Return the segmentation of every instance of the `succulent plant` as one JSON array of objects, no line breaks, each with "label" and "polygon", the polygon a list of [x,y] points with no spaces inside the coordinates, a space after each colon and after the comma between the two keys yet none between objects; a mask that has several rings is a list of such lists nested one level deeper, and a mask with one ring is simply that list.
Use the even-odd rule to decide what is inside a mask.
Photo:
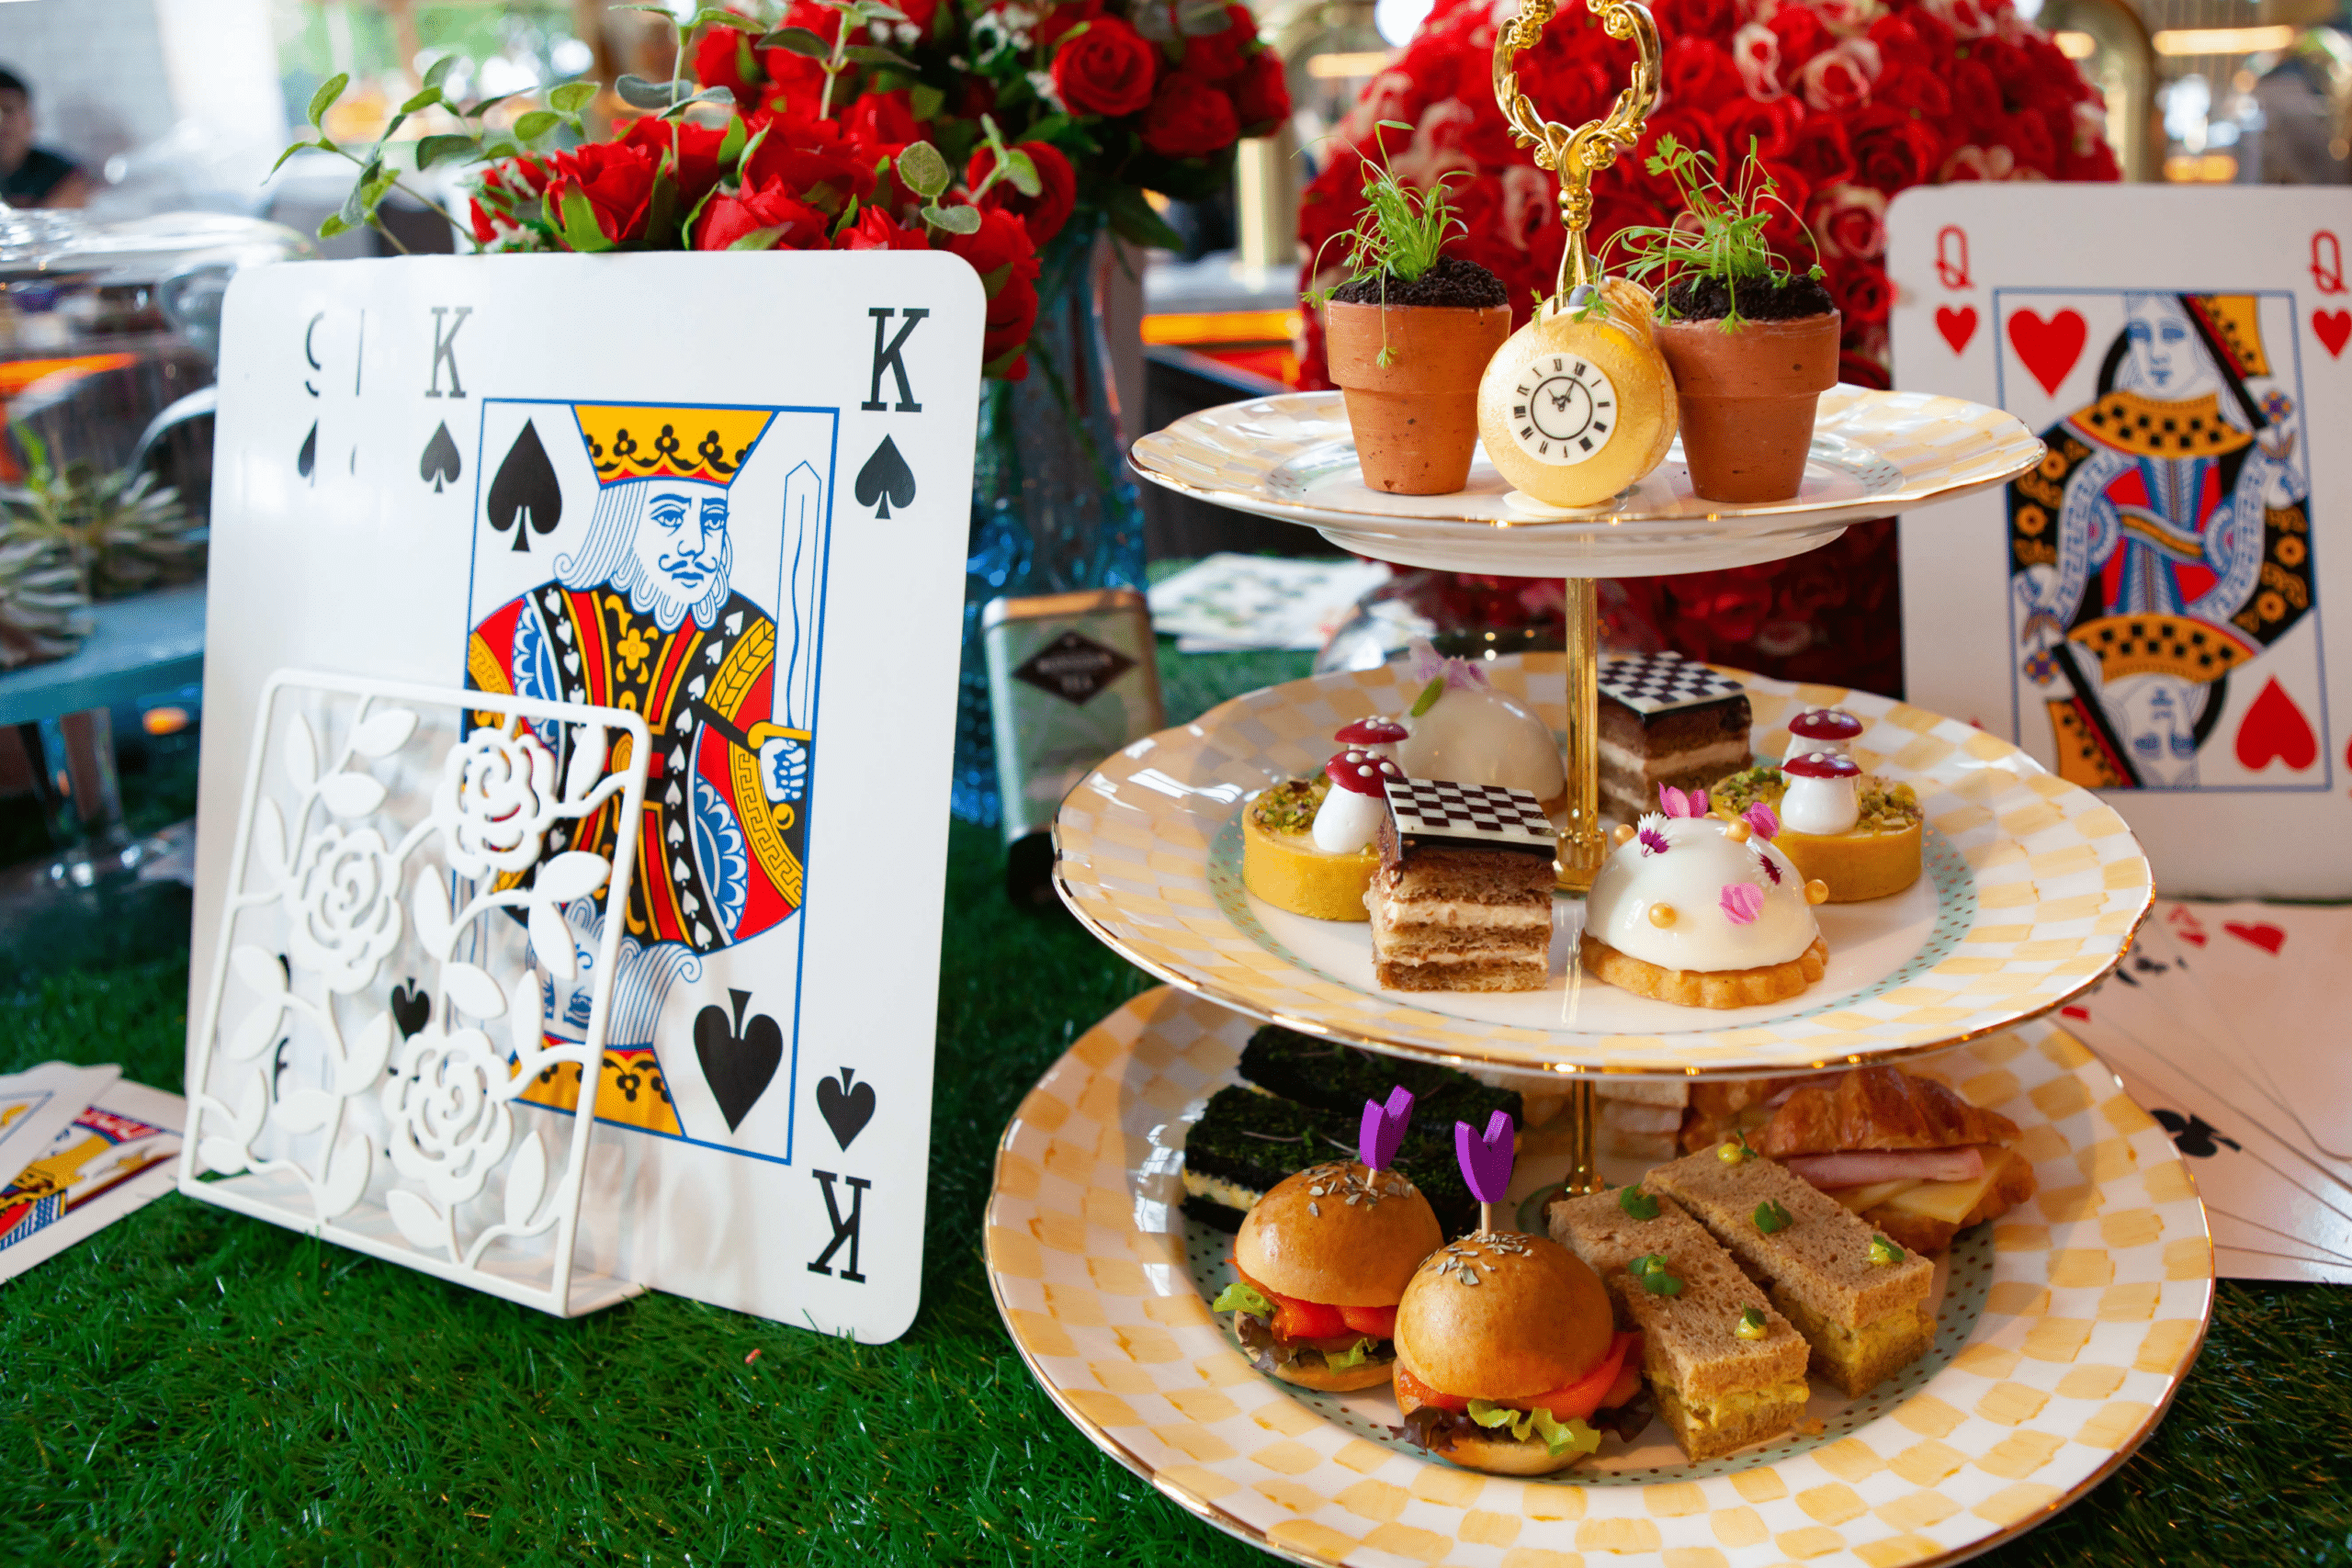
[{"label": "succulent plant", "polygon": [[44,540],[61,548],[85,596],[93,600],[114,599],[197,579],[204,573],[207,552],[205,531],[192,526],[176,488],[157,485],[152,473],[105,472],[86,461],[54,465],[41,438],[21,425],[15,433],[28,459],[26,483],[0,488],[0,540]]},{"label": "succulent plant", "polygon": [[64,657],[75,651],[91,628],[85,614],[89,603],[65,550],[53,541],[39,538],[0,536],[0,669],[11,669]]}]

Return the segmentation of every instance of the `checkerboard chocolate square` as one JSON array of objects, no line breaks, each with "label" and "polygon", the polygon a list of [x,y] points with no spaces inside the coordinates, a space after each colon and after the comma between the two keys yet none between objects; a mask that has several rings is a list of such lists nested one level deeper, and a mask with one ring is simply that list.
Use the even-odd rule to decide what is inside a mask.
[{"label": "checkerboard chocolate square", "polygon": [[1518,790],[1407,777],[1387,783],[1389,810],[1379,829],[1380,866],[1368,892],[1375,977],[1382,987],[1399,990],[1498,991],[1540,989],[1548,982],[1556,838],[1535,796]]},{"label": "checkerboard chocolate square", "polygon": [[1599,677],[1599,754],[1601,816],[1606,822],[1630,822],[1658,807],[1660,787],[1705,788],[1750,764],[1751,706],[1740,682],[1670,652],[1611,657],[1603,660]]}]

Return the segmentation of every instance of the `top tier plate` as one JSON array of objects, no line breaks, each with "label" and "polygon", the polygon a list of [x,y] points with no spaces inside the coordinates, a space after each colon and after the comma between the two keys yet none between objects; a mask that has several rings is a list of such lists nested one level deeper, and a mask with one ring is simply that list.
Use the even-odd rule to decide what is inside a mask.
[{"label": "top tier plate", "polygon": [[[1581,901],[1557,902],[1551,985],[1540,993],[1387,993],[1373,983],[1367,926],[1295,917],[1256,899],[1240,880],[1238,807],[1264,785],[1320,769],[1338,727],[1371,714],[1404,712],[1416,690],[1394,662],[1376,670],[1320,676],[1253,692],[1110,757],[1064,800],[1057,819],[1057,882],[1064,899],[1098,937],[1153,975],[1240,1012],[1395,1054],[1510,1069],[1736,1076],[1902,1057],[2009,1027],[2058,1008],[2115,966],[2153,900],[2148,861],[2120,817],[2092,794],[2051,774],[2016,747],[1963,723],[1867,694],[1747,677],[1756,755],[1777,758],[1788,745],[1787,719],[1804,705],[1842,705],[1865,721],[1854,752],[1875,773],[1914,786],[1926,815],[1926,871],[1910,890],[1872,903],[1823,906],[1815,911],[1831,954],[1826,977],[1786,1003],[1722,1011],[1683,1008],[1623,992],[1578,973],[1571,958]],[[1562,657],[1533,655],[1485,665],[1497,687],[1520,696],[1557,729],[1565,720]]]},{"label": "top tier plate", "polygon": [[1341,395],[1337,391],[1289,394],[1204,409],[1135,443],[1130,457],[1140,475],[1162,486],[1231,508],[1314,527],[1334,544],[1366,556],[1409,566],[1516,575],[1577,577],[1664,575],[1759,563],[1800,553],[1833,540],[1847,525],[1963,496],[2004,482],[2040,461],[2044,446],[2020,422],[2002,411],[1957,399],[1839,385],[1821,397],[1804,487],[1794,501],[1747,506],[1708,502],[1693,495],[1679,442],[1661,467],[1611,503],[1571,514],[1536,517],[1507,503],[1510,488],[1479,452],[1464,491],[1442,496],[1399,496],[1372,491],[1363,484]]}]

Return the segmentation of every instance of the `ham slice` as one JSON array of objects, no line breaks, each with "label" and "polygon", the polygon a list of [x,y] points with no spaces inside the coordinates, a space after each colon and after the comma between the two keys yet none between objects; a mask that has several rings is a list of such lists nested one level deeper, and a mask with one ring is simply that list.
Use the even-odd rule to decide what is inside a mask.
[{"label": "ham slice", "polygon": [[1968,1181],[1982,1176],[1985,1165],[1981,1146],[1968,1145],[1954,1148],[1886,1151],[1866,1150],[1785,1157],[1781,1163],[1818,1189],[1832,1190],[1904,1179],[1932,1181]]}]

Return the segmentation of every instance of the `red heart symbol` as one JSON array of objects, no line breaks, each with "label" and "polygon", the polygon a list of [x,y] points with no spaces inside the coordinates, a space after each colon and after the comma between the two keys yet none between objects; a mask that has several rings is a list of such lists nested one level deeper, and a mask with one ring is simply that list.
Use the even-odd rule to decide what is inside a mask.
[{"label": "red heart symbol", "polygon": [[2062,1015],[2067,1018],[2088,1021],[2092,1016],[2087,1010],[2077,1006],[2068,1006],[2061,1009]]},{"label": "red heart symbol", "polygon": [[1973,306],[1951,307],[1939,305],[1936,312],[1936,326],[1955,355],[1961,354],[1972,339],[1978,321],[1977,312]]},{"label": "red heart symbol", "polygon": [[2276,956],[2283,944],[2286,934],[2282,929],[2267,923],[2250,925],[2229,921],[2223,927],[2229,933]]},{"label": "red heart symbol", "polygon": [[2237,735],[2235,748],[2238,761],[2250,771],[2263,771],[2272,761],[2283,761],[2290,771],[2308,770],[2317,760],[2317,742],[2311,725],[2274,676],[2251,705]]},{"label": "red heart symbol", "polygon": [[2176,928],[2181,940],[2200,947],[2206,945],[2209,939],[2202,927],[2185,907],[2176,906],[2167,914],[2167,921]]},{"label": "red heart symbol", "polygon": [[2008,319],[2008,333],[2011,343],[2028,368],[2047,392],[2053,396],[2078,359],[2086,339],[2086,324],[2077,310],[2061,310],[2046,321],[2032,310],[2018,310]]},{"label": "red heart symbol", "polygon": [[2352,339],[2352,311],[2337,310],[2314,310],[2312,323],[2314,333],[2333,356],[2339,357],[2348,339]]}]

